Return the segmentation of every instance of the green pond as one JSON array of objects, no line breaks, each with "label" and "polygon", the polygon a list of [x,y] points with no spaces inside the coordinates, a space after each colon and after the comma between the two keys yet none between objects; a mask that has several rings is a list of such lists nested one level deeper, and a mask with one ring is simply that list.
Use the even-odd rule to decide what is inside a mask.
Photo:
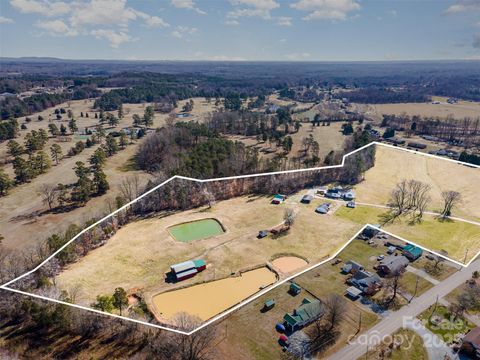
[{"label": "green pond", "polygon": [[224,231],[221,225],[217,220],[213,219],[202,219],[204,220],[199,220],[180,224],[172,226],[168,230],[175,240],[183,242],[188,242],[192,241],[206,238],[224,233]]}]

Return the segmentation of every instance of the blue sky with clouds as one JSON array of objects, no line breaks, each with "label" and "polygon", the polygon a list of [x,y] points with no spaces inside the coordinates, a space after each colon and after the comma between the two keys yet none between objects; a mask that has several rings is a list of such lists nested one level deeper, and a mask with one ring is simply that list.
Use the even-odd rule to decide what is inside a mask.
[{"label": "blue sky with clouds", "polygon": [[422,1],[387,0],[383,1],[351,0],[81,0],[0,0],[0,55],[8,57],[31,56],[46,56],[77,59],[216,60],[276,60],[333,61],[452,59],[480,59],[480,0]]}]

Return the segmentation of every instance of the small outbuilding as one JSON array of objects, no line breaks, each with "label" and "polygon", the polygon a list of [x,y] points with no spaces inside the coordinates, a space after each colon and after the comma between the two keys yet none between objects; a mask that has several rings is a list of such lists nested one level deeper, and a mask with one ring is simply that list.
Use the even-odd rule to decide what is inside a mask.
[{"label": "small outbuilding", "polygon": [[348,260],[342,268],[342,272],[346,274],[353,273],[364,269],[364,267],[359,263],[352,260]]},{"label": "small outbuilding", "polygon": [[289,292],[293,295],[298,295],[301,291],[302,290],[300,286],[293,282],[290,285]]},{"label": "small outbuilding", "polygon": [[404,246],[402,250],[402,254],[406,257],[411,261],[414,261],[421,257],[423,253],[423,250],[420,248],[411,244],[408,244]]},{"label": "small outbuilding", "polygon": [[354,286],[351,286],[346,289],[346,295],[350,298],[354,300],[358,299],[361,295],[363,292],[359,289]]},{"label": "small outbuilding", "polygon": [[310,194],[307,194],[303,196],[301,200],[301,203],[308,204],[312,201],[314,197]]},{"label": "small outbuilding", "polygon": [[268,236],[268,230],[263,230],[259,231],[259,232],[257,236],[257,238],[261,239],[267,236]]},{"label": "small outbuilding", "polygon": [[170,268],[171,274],[175,280],[179,281],[184,280],[190,278],[194,276],[198,273],[206,269],[206,262],[202,259],[191,261],[187,261],[173,265]]},{"label": "small outbuilding", "polygon": [[275,305],[275,300],[273,299],[267,299],[264,303],[264,308],[265,310],[269,310],[273,308]]},{"label": "small outbuilding", "polygon": [[316,212],[322,214],[327,214],[330,208],[330,204],[328,203],[326,203],[321,205],[315,209]]}]

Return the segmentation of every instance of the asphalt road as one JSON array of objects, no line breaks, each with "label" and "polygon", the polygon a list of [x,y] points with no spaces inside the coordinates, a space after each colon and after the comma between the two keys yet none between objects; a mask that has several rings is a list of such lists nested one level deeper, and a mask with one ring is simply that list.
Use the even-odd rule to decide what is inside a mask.
[{"label": "asphalt road", "polygon": [[367,345],[371,348],[380,343],[383,336],[391,334],[404,326],[404,322],[415,317],[436,302],[437,298],[439,299],[445,296],[453,290],[470,279],[474,271],[480,271],[480,259],[477,259],[468,266],[459,271],[413,300],[410,304],[404,306],[399,310],[392,313],[366,332],[360,335],[361,342],[356,344],[352,342],[328,358],[330,360],[356,360],[367,352]]}]

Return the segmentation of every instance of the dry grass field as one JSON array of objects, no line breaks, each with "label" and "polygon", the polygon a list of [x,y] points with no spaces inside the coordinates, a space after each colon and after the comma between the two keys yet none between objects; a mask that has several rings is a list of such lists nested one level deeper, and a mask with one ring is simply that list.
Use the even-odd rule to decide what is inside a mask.
[{"label": "dry grass field", "polygon": [[314,104],[313,102],[297,102],[292,100],[288,100],[280,99],[278,95],[279,94],[273,94],[269,96],[268,96],[266,100],[267,103],[271,103],[275,105],[282,106],[292,106],[295,111],[298,111],[311,108]]},{"label": "dry grass field", "polygon": [[[164,282],[164,276],[171,264],[195,258],[204,258],[209,265],[207,270],[196,277],[185,281],[182,285],[223,278],[231,274],[269,262],[280,254],[296,255],[307,260],[311,265],[332,254],[366,223],[379,223],[379,217],[386,209],[367,206],[359,206],[352,210],[336,204],[331,212],[324,216],[316,214],[314,210],[324,199],[316,199],[309,205],[299,204],[301,192],[279,206],[272,205],[267,197],[241,197],[217,202],[211,209],[201,208],[136,221],[123,227],[103,246],[93,251],[80,261],[71,265],[57,277],[57,283],[64,288],[80,285],[82,289],[79,299],[84,303],[92,301],[98,294],[109,293],[118,285],[127,289],[140,288],[151,294],[174,288]],[[365,180],[356,186],[358,201],[381,205],[386,204],[391,190],[403,178],[420,180],[431,184],[432,203],[431,210],[438,210],[441,205],[441,190],[453,189],[461,192],[464,199],[455,215],[475,220],[480,217],[476,187],[479,170],[446,161],[379,146],[377,150],[376,165],[365,173]],[[468,261],[480,248],[480,226],[458,221],[439,222],[433,215],[425,215],[422,224],[409,225],[407,221],[397,221],[385,227],[387,231],[436,251],[446,250],[450,257],[463,262],[466,249],[469,248]],[[217,218],[225,227],[227,233],[211,238],[184,243],[173,240],[167,229],[172,225],[207,218]],[[261,240],[256,238],[258,231],[271,228],[283,221],[283,212],[286,207],[293,207],[297,213],[295,225],[286,235],[276,238],[268,237]]]},{"label": "dry grass field", "polygon": [[365,180],[356,186],[357,192],[357,200],[362,202],[385,205],[388,201],[391,192],[397,183],[404,179],[415,179],[427,183],[431,186],[430,194],[432,198],[429,210],[438,211],[442,209],[443,201],[441,195],[442,191],[454,190],[460,192],[462,196],[462,203],[453,210],[453,216],[464,218],[468,220],[480,221],[480,193],[477,188],[480,183],[480,169],[469,167],[449,161],[381,146],[377,146],[375,166],[367,171],[365,175]]},{"label": "dry grass field", "polygon": [[436,101],[440,101],[440,104],[432,104],[431,102],[425,103],[411,103],[389,104],[375,104],[370,105],[370,108],[373,113],[381,116],[383,114],[397,114],[395,115],[406,114],[410,116],[416,115],[445,118],[451,116],[456,119],[462,119],[466,117],[476,118],[480,116],[480,103],[476,102],[460,101],[458,103],[452,104],[447,103],[445,98],[434,97],[432,100]]},{"label": "dry grass field", "polygon": [[[358,230],[358,225],[348,220],[336,219],[330,215],[320,215],[314,212],[315,207],[322,200],[316,200],[309,205],[298,204],[299,196],[290,198],[291,204],[271,205],[269,198],[261,197],[257,198],[241,197],[216,203],[211,209],[200,208],[166,216],[147,219],[134,222],[123,227],[103,246],[93,251],[76,263],[71,265],[57,277],[57,283],[64,289],[80,284],[82,290],[79,299],[84,304],[89,304],[99,294],[109,293],[116,287],[120,286],[126,289],[139,288],[152,294],[176,287],[165,283],[164,277],[170,265],[183,261],[199,258],[205,259],[208,265],[207,270],[193,278],[182,282],[181,285],[192,284],[202,280],[221,279],[235,272],[248,269],[268,262],[280,254],[294,254],[306,259],[311,264],[318,262],[332,254]],[[172,225],[199,219],[212,217],[218,219],[226,229],[226,233],[215,237],[186,243],[175,241],[168,232],[167,228]],[[255,238],[259,230],[268,229],[282,222],[284,209],[288,206],[293,206],[298,212],[295,224],[286,235],[276,238],[268,237],[261,240]]]},{"label": "dry grass field", "polygon": [[[341,131],[342,122],[335,122],[328,126],[312,127],[310,123],[303,123],[298,132],[289,133],[293,141],[293,146],[291,151],[287,154],[287,158],[291,159],[297,157],[301,158],[304,154],[302,143],[303,139],[312,135],[315,141],[319,142],[319,156],[322,162],[331,150],[338,152],[342,150],[346,138]],[[247,146],[256,147],[260,152],[260,156],[264,158],[272,158],[276,155],[284,154],[284,150],[281,146],[277,147],[274,143],[270,144],[268,142],[258,141],[255,136],[231,136],[229,139],[241,141]]]},{"label": "dry grass field", "polygon": [[[5,238],[2,243],[5,248],[14,251],[20,251],[34,247],[53,233],[64,231],[71,224],[83,225],[87,220],[108,213],[108,203],[119,194],[121,184],[126,177],[138,176],[142,183],[146,183],[151,176],[143,172],[134,170],[129,166],[138,147],[142,140],[138,140],[119,153],[108,159],[104,169],[111,187],[110,191],[105,195],[91,200],[83,207],[62,214],[45,213],[46,207],[42,202],[39,192],[40,187],[44,184],[58,185],[58,183],[69,184],[73,183],[76,178],[73,169],[77,160],[88,164],[88,159],[97,147],[88,148],[76,156],[63,158],[58,165],[53,164],[47,173],[40,175],[28,183],[17,186],[10,191],[8,196],[0,197],[0,232]],[[60,144],[64,156],[78,140],[85,140],[82,136],[86,127],[93,127],[98,124],[98,119],[94,119],[94,114],[99,111],[92,108],[94,100],[77,100],[60,104],[55,107],[30,115],[32,122],[26,123],[24,117],[18,118],[19,124],[26,124],[28,130],[21,130],[19,135],[15,140],[23,145],[26,133],[35,130],[43,129],[47,131],[50,120],[60,128],[60,124],[68,125],[68,119],[65,113],[61,121],[55,120],[55,109],[64,108],[73,112],[79,131],[71,137],[71,142],[60,142],[51,136],[44,148],[45,153],[50,156],[50,146],[55,143]],[[104,125],[108,131],[113,130],[118,131],[133,124],[133,114],[142,116],[148,103],[144,104],[124,104],[124,116],[114,128]],[[181,121],[202,120],[203,116],[213,109],[213,105],[208,103],[202,98],[194,98],[195,105],[192,112],[194,116],[183,119]],[[7,142],[2,142],[0,146],[0,163],[3,169],[13,178],[13,172],[12,160],[7,153]],[[160,127],[164,125],[168,115],[156,113],[154,119],[153,127]],[[81,112],[89,114],[89,118],[79,116]],[[45,120],[37,121],[39,115],[43,116]],[[184,100],[175,111],[180,111]]]}]

